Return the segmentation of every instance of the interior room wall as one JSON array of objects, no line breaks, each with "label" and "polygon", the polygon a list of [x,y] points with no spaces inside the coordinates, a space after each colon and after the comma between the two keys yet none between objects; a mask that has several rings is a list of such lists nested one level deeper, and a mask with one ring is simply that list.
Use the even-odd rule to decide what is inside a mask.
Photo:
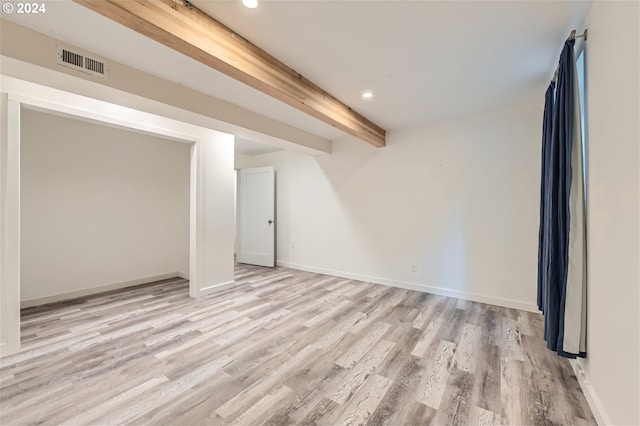
[{"label": "interior room wall", "polygon": [[21,132],[21,299],[24,306],[46,299],[59,298],[115,285],[134,284],[189,271],[189,190],[190,144],[59,116],[23,109]]},{"label": "interior room wall", "polygon": [[602,424],[640,424],[640,316],[639,272],[640,204],[639,100],[640,2],[593,2],[585,25],[589,36],[585,46],[586,76],[586,118],[588,161],[588,199],[587,215],[588,237],[587,345],[588,357],[580,362],[585,371],[586,378],[583,387]]},{"label": "interior room wall", "polygon": [[277,175],[277,258],[279,264],[292,267],[536,311],[536,282],[540,157],[540,128],[543,97],[539,100],[476,116],[389,132],[385,149],[376,149],[354,140],[334,141],[331,155],[311,157],[289,150],[263,155],[236,159],[236,168],[274,165]]}]

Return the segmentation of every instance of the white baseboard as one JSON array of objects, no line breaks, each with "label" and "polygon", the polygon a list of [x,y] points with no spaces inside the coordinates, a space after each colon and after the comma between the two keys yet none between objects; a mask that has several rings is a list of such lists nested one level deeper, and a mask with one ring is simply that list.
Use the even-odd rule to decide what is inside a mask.
[{"label": "white baseboard", "polygon": [[235,286],[235,281],[229,281],[227,282],[211,285],[201,289],[195,289],[192,292],[190,287],[190,297],[196,298],[221,291]]},{"label": "white baseboard", "polygon": [[350,279],[377,284],[417,291],[461,299],[515,309],[538,313],[540,313],[536,305],[513,300],[459,291],[446,288],[415,283],[394,280],[378,277],[364,275],[298,264],[281,261],[277,261],[277,265],[294,269],[318,273]]},{"label": "white baseboard", "polygon": [[13,345],[12,345],[8,342],[0,342],[0,356],[2,356],[17,352],[19,350],[19,346]]},{"label": "white baseboard", "polygon": [[115,283],[69,292],[61,293],[45,297],[20,301],[21,309],[24,308],[38,306],[87,296],[112,290],[134,286],[177,277],[183,278],[180,272],[169,272],[171,273],[162,274],[153,276]]},{"label": "white baseboard", "polygon": [[177,274],[177,276],[184,279],[189,280],[189,274],[188,272],[184,272],[178,271]]},{"label": "white baseboard", "polygon": [[610,418],[607,414],[604,408],[582,366],[582,359],[570,359],[570,363],[576,376],[590,408],[598,425],[609,425],[613,424]]}]

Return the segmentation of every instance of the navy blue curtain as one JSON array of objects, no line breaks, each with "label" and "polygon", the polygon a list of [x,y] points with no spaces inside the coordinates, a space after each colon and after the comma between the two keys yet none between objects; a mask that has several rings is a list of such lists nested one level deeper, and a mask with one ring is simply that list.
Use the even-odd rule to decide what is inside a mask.
[{"label": "navy blue curtain", "polygon": [[561,356],[572,358],[585,355],[584,352],[570,353],[563,351],[568,265],[568,251],[570,224],[569,198],[572,179],[572,151],[575,126],[580,124],[575,122],[576,92],[574,48],[575,40],[568,40],[565,44],[560,59],[554,97],[554,83],[552,82],[546,92],[543,125],[542,150],[540,219],[538,263],[538,306],[544,315],[544,338],[549,349],[555,351]]},{"label": "navy blue curtain", "polygon": [[546,212],[546,201],[545,196],[548,192],[550,174],[547,174],[547,163],[549,160],[547,156],[551,149],[551,144],[554,112],[555,108],[555,83],[553,80],[549,85],[545,94],[545,102],[543,120],[542,138],[541,167],[541,183],[540,192],[541,196],[540,209],[539,243],[538,248],[538,289],[537,300],[538,308],[544,313],[546,304],[547,294],[543,278],[547,272],[546,264],[544,261],[547,255],[548,247],[545,245],[546,241],[546,236],[544,224],[544,219]]}]

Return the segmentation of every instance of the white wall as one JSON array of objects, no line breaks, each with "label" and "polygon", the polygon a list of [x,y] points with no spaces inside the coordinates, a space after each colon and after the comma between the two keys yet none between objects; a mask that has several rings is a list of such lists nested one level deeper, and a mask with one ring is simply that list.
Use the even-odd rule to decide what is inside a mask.
[{"label": "white wall", "polygon": [[189,272],[189,166],[191,145],[125,130],[29,110],[23,108],[21,125],[21,299],[24,304],[58,295],[73,295],[86,290],[114,284],[145,281],[165,275]]},{"label": "white wall", "polygon": [[[287,151],[236,159],[236,167],[275,166],[277,175],[278,262],[285,265],[503,305],[535,310],[540,158],[540,128],[543,97],[539,101],[484,115],[390,132],[384,149],[371,148],[357,141],[334,142],[332,155],[313,157]],[[416,273],[410,270],[415,263]]]},{"label": "white wall", "polygon": [[20,213],[20,204],[19,183],[20,177],[19,162],[19,126],[9,125],[19,121],[20,109],[19,103],[9,99],[8,94],[2,93],[0,97],[0,243],[0,356],[18,350],[20,345],[20,323],[19,282],[20,278],[19,255],[20,237],[19,233]]},{"label": "white wall", "polygon": [[593,2],[586,25],[590,34],[586,44],[586,98],[588,161],[588,316],[587,344],[588,358],[582,361],[587,379],[585,391],[603,422],[617,424],[640,424],[640,307],[639,296],[640,276],[639,269],[640,204],[639,118],[640,84],[639,54],[640,2]]},{"label": "white wall", "polygon": [[[202,212],[192,219],[192,234],[198,241],[200,256],[198,260],[201,277],[190,276],[190,280],[196,279],[200,284],[197,291],[190,291],[192,298],[224,289],[234,284],[234,266],[233,249],[235,233],[234,198],[234,137],[230,135],[224,135],[217,132],[209,132],[205,139],[201,140],[198,145],[200,164],[196,165],[200,173],[200,196],[192,195],[192,200],[198,197],[200,206],[195,210]],[[195,270],[192,258],[190,270]],[[193,229],[193,221],[197,223]]]}]

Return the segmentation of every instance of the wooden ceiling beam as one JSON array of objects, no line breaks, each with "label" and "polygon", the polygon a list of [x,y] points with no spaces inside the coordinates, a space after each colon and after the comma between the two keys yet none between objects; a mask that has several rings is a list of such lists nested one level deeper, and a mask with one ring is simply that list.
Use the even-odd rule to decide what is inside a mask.
[{"label": "wooden ceiling beam", "polygon": [[151,38],[173,49],[287,104],[376,147],[383,147],[385,143],[385,130],[352,109],[277,59],[193,6],[180,5],[171,0],[73,0],[78,3],[141,34]]}]

